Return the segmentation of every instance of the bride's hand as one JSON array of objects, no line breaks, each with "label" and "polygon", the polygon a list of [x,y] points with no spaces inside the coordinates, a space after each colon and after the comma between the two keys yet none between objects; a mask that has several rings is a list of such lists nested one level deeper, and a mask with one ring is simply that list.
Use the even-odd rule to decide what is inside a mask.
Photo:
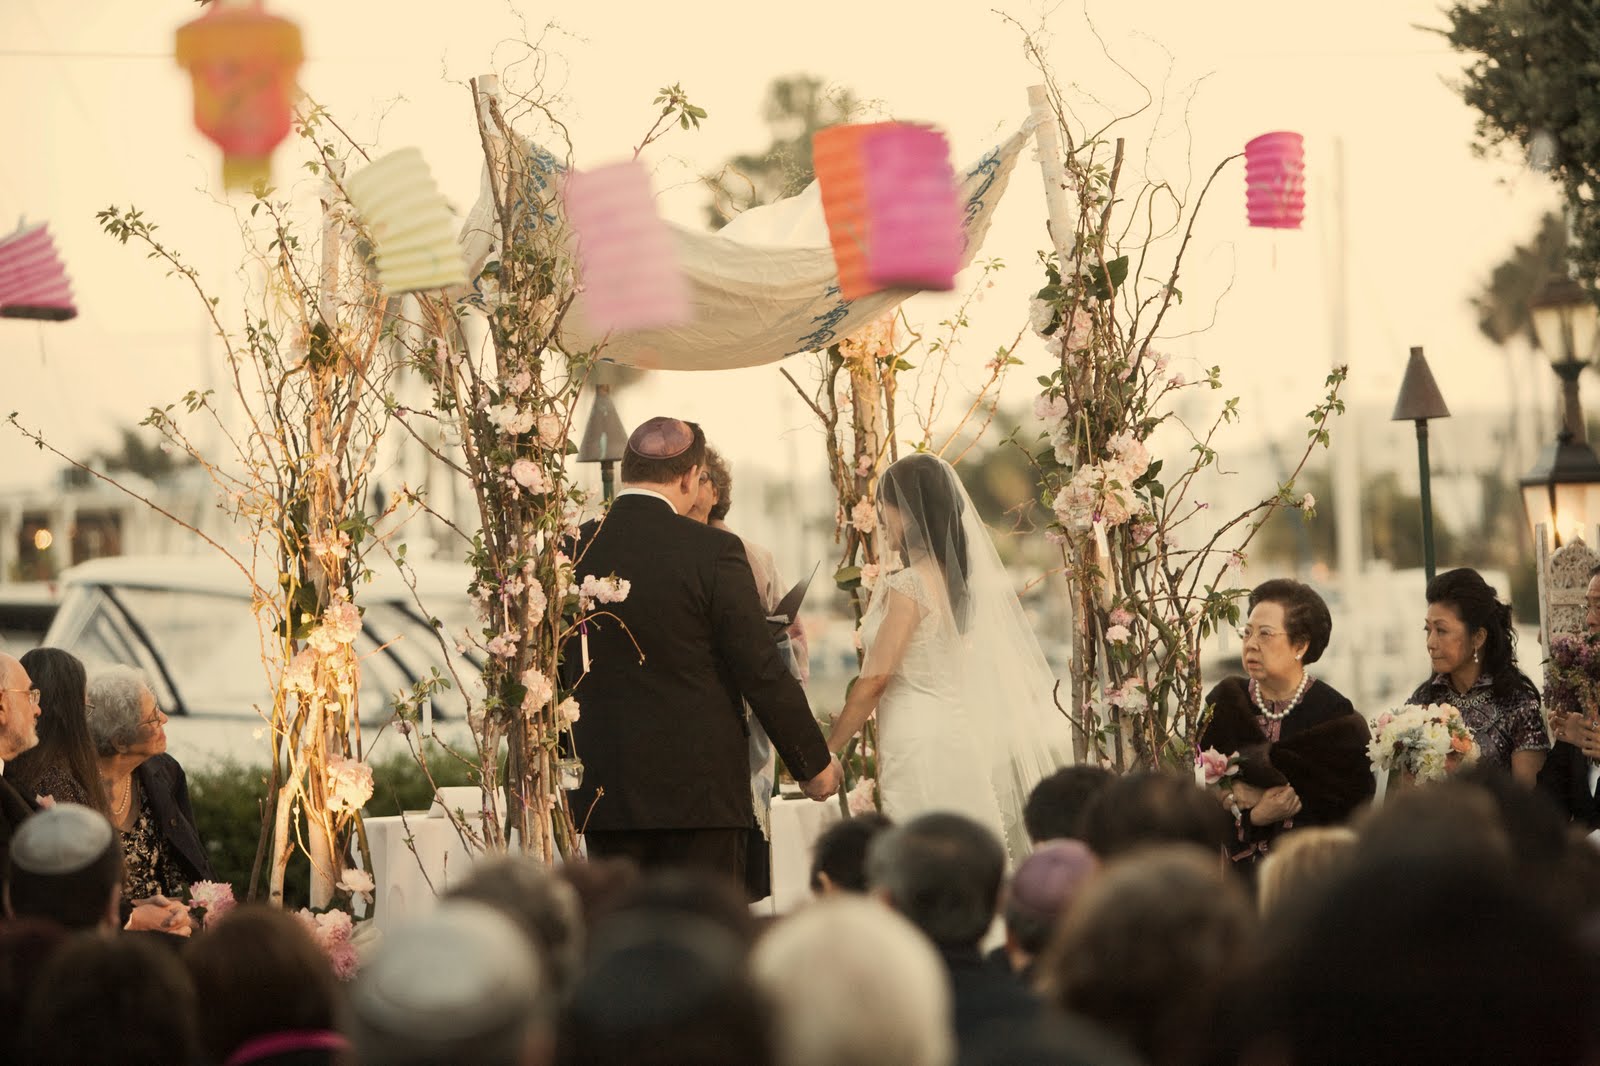
[{"label": "bride's hand", "polygon": [[1232,794],[1241,809],[1250,809],[1259,804],[1265,796],[1264,790],[1240,781],[1234,781],[1231,790]]}]

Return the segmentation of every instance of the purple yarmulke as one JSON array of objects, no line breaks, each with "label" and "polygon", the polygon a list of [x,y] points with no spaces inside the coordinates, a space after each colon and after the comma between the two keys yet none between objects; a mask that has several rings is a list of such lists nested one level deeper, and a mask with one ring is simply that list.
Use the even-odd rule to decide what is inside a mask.
[{"label": "purple yarmulke", "polygon": [[670,459],[682,454],[693,445],[694,436],[689,424],[679,419],[663,416],[656,416],[640,424],[629,437],[627,444],[629,450],[639,455],[653,459]]},{"label": "purple yarmulke", "polygon": [[1079,840],[1062,839],[1041,842],[1018,867],[1012,879],[1008,901],[1009,905],[1034,917],[1045,920],[1053,920],[1069,906],[1084,884],[1098,871],[1099,863],[1090,849]]}]

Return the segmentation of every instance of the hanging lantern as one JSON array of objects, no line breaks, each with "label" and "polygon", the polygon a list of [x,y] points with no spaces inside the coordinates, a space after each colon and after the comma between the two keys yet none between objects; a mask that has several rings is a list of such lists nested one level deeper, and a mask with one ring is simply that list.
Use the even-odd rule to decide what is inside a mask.
[{"label": "hanging lantern", "polygon": [[1299,229],[1304,214],[1305,198],[1303,137],[1299,133],[1280,131],[1259,135],[1245,145],[1248,222],[1255,227]]},{"label": "hanging lantern", "polygon": [[455,235],[456,223],[418,148],[399,149],[375,161],[346,181],[346,192],[365,223],[372,241],[381,288],[392,294],[466,285],[467,276],[460,246]]},{"label": "hanging lantern", "polygon": [[292,22],[263,12],[260,0],[250,0],[248,6],[212,1],[204,14],[179,28],[176,38],[176,61],[191,74],[196,127],[224,151],[223,181],[226,188],[247,188],[270,177],[270,155],[290,130],[292,83],[303,57],[300,31]]},{"label": "hanging lantern", "polygon": [[961,264],[964,241],[960,203],[946,139],[942,132],[927,126],[896,122],[871,131],[862,142],[866,178],[868,217],[867,276],[872,288],[952,289]]},{"label": "hanging lantern", "polygon": [[861,145],[868,132],[886,124],[841,124],[818,131],[813,135],[813,170],[817,178],[824,213],[838,274],[841,298],[852,301],[875,290],[867,276],[868,208],[865,160]]},{"label": "hanging lantern", "polygon": [[638,161],[632,160],[595,169],[572,172],[565,181],[563,195],[566,213],[576,241],[582,289],[582,314],[591,328],[600,333],[684,325],[692,318],[688,285],[683,274],[674,234],[657,212],[648,174]]},{"label": "hanging lantern", "polygon": [[0,241],[0,317],[26,318],[61,321],[76,317],[77,310],[73,303],[69,281],[45,223],[22,227]]}]

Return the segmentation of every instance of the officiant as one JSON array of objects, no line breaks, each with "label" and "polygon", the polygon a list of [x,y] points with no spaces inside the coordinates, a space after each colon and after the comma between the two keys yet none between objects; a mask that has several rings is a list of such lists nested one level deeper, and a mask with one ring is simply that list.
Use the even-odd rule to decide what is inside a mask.
[{"label": "officiant", "polygon": [[819,801],[837,792],[842,771],[830,756],[802,688],[780,656],[743,544],[735,535],[689,518],[706,466],[704,434],[696,424],[660,416],[641,424],[629,438],[620,469],[623,485],[605,518],[585,524],[571,550],[575,578],[615,576],[631,583],[628,597],[590,618],[563,648],[563,672],[583,711],[572,729],[576,752],[584,767],[581,784],[568,796],[591,857],[627,856],[646,869],[687,865],[716,869],[743,883],[751,828],[754,824],[744,702],[806,793]]},{"label": "officiant", "polygon": [[[745,710],[749,732],[749,765],[756,826],[751,830],[747,855],[746,890],[752,902],[767,898],[771,893],[771,845],[770,813],[776,770],[772,742],[759,722]],[[706,466],[688,516],[716,528],[732,532],[725,520],[733,501],[733,482],[730,468],[719,452],[708,445],[706,449]],[[770,621],[778,610],[788,586],[780,575],[772,552],[748,538],[741,537],[758,593]],[[803,628],[795,619],[774,636],[790,670],[804,685],[809,677],[809,655]]]},{"label": "officiant", "polygon": [[1207,708],[1200,725],[1197,752],[1209,749],[1238,757],[1238,770],[1222,797],[1236,820],[1238,845],[1231,854],[1236,864],[1252,864],[1268,851],[1275,836],[1298,826],[1340,824],[1375,794],[1375,784],[1367,750],[1370,734],[1366,720],[1342,694],[1306,671],[1326,650],[1332,631],[1331,614],[1321,596],[1308,586],[1286,578],[1260,583],[1250,594],[1248,619],[1240,632],[1246,676],[1221,680],[1206,697]]}]

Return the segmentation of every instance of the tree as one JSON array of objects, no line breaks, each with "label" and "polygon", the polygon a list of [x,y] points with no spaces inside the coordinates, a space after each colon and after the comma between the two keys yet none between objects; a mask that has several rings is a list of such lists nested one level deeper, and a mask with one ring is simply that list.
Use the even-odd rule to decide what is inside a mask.
[{"label": "tree", "polygon": [[1515,145],[1537,166],[1548,171],[1564,192],[1575,243],[1570,255],[1578,277],[1593,291],[1600,273],[1600,77],[1596,76],[1595,57],[1600,54],[1600,0],[1480,0],[1451,4],[1446,13],[1451,28],[1441,31],[1454,49],[1471,57],[1458,88],[1465,102],[1481,113],[1476,125],[1480,153]]},{"label": "tree", "polygon": [[777,79],[769,86],[762,113],[773,140],[764,152],[734,156],[723,167],[721,173],[704,179],[714,196],[706,211],[710,229],[719,229],[744,210],[798,194],[814,179],[811,137],[818,130],[849,120],[860,104],[849,88],[830,88],[819,76],[800,74]]}]

